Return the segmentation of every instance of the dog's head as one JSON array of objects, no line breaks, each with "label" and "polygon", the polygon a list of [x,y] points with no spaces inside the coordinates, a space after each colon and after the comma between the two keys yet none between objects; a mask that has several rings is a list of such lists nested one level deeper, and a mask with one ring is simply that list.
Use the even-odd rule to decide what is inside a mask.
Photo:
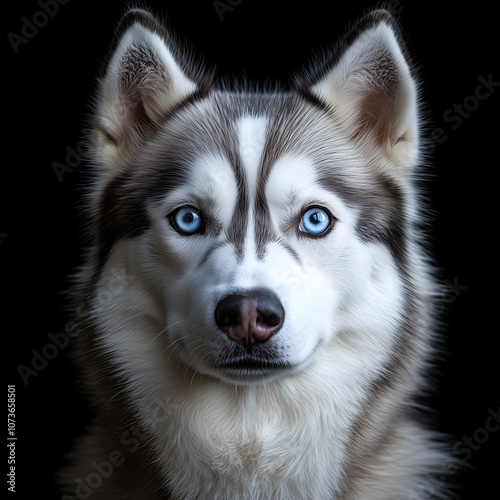
[{"label": "dog's head", "polygon": [[101,339],[114,356],[119,356],[123,366],[147,372],[152,357],[156,367],[175,366],[235,383],[255,383],[301,370],[330,349],[348,363],[352,374],[358,364],[377,364],[397,340],[394,334],[406,310],[401,275],[408,258],[408,236],[404,228],[412,210],[410,180],[417,153],[417,118],[415,85],[396,37],[392,18],[384,11],[373,12],[346,37],[346,44],[331,57],[296,79],[293,90],[267,92],[232,89],[216,84],[199,68],[193,68],[168,31],[146,11],[133,10],[125,17],[116,47],[99,87],[90,150],[97,173],[91,201],[96,230],[95,262],[101,272],[96,273],[93,313],[101,329],[111,331]]}]

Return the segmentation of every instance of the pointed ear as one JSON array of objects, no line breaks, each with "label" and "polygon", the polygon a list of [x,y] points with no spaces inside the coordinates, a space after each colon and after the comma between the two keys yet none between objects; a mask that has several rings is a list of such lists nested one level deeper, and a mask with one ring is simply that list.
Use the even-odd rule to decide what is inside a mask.
[{"label": "pointed ear", "polygon": [[363,148],[369,148],[370,158],[375,154],[382,155],[379,165],[393,175],[403,174],[415,163],[418,147],[418,122],[416,86],[398,40],[392,16],[387,11],[374,11],[360,21],[348,37],[349,42],[335,64],[325,65],[310,83],[308,90],[328,106],[345,129],[349,137]]},{"label": "pointed ear", "polygon": [[181,63],[189,57],[184,56],[162,25],[148,12],[134,8],[123,17],[119,30],[119,37],[98,92],[93,134],[93,146],[96,162],[106,168],[120,167],[135,148],[152,134],[172,108],[197,91],[199,87],[194,78],[188,75]]}]

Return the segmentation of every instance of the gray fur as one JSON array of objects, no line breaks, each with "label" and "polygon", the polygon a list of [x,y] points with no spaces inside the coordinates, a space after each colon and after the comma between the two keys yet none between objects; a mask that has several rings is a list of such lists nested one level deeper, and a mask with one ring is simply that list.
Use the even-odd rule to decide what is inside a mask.
[{"label": "gray fur", "polygon": [[[87,264],[81,269],[75,312],[80,331],[75,352],[85,386],[96,413],[93,423],[70,455],[71,466],[60,474],[64,499],[84,498],[88,489],[94,499],[159,500],[193,498],[388,500],[447,498],[447,486],[434,478],[443,462],[452,463],[447,447],[422,423],[413,400],[429,386],[426,377],[435,343],[435,302],[438,291],[431,277],[432,271],[420,242],[418,196],[411,167],[391,164],[396,155],[385,157],[384,147],[393,150],[406,141],[413,147],[411,131],[396,131],[404,111],[395,97],[407,93],[405,68],[387,48],[381,48],[379,64],[367,78],[388,103],[391,116],[379,123],[365,111],[375,109],[379,100],[361,102],[359,115],[345,112],[329,102],[326,82],[349,49],[369,31],[383,25],[396,32],[395,39],[402,40],[388,12],[371,12],[345,39],[345,46],[297,79],[294,90],[266,90],[212,85],[197,65],[193,67],[175,39],[148,13],[135,9],[126,16],[120,31],[125,39],[130,29],[150,33],[124,49],[119,38],[114,51],[124,50],[121,58],[111,60],[120,70],[104,75],[91,139],[96,176],[95,193],[89,201],[93,240]],[[349,325],[314,346],[307,364],[295,361],[293,341],[286,338],[286,328],[251,351],[223,335],[210,337],[213,309],[222,296],[244,291],[230,272],[223,293],[190,305],[184,319],[159,326],[154,322],[163,308],[173,315],[167,296],[183,305],[208,283],[210,271],[241,270],[242,280],[253,280],[259,266],[267,266],[278,252],[304,275],[297,291],[287,277],[275,287],[285,307],[309,284],[311,254],[341,274],[343,264],[350,265],[350,247],[337,253],[325,247],[322,254],[310,246],[327,238],[301,234],[298,223],[306,208],[321,202],[310,198],[305,206],[297,206],[301,191],[290,189],[282,218],[276,222],[268,189],[280,189],[272,176],[282,158],[306,158],[313,166],[318,190],[335,196],[355,223],[353,248],[361,248],[389,261],[373,264],[367,282],[376,289],[377,279],[386,280],[395,303],[388,329],[386,351],[379,366],[360,371],[356,357],[364,344],[362,328]],[[180,426],[203,415],[203,386],[222,402],[231,394],[241,407],[255,400],[269,409],[269,421],[292,422],[297,436],[309,433],[328,449],[303,449],[305,466],[319,474],[296,485],[293,475],[282,472],[299,457],[292,450],[273,472],[278,479],[264,475],[252,447],[265,447],[265,438],[231,443],[209,468],[196,449],[162,441],[171,432],[179,444],[192,438],[176,433],[175,422]],[[209,196],[195,201],[206,223],[206,233],[185,238],[173,233],[159,207],[191,183],[198,172],[208,175],[210,169],[194,167],[204,157],[213,158],[214,165],[229,164],[230,173],[221,171]],[[238,149],[238,121],[264,116],[266,126],[253,197],[249,185],[252,175]],[[246,355],[281,366],[268,378],[233,380],[217,376],[217,367]],[[357,304],[366,296],[349,296],[349,288],[339,301],[338,316],[353,311],[352,325],[363,324]],[[193,273],[201,272],[197,286],[187,286],[189,270],[179,278],[172,278],[186,263],[182,260],[193,244],[197,249],[189,263]],[[342,374],[344,363],[353,365],[354,388],[349,377],[329,380],[315,379],[314,370]],[[237,478],[226,474],[233,445],[235,457],[244,461]],[[172,333],[185,325],[200,334],[186,344]],[[236,198],[230,216],[214,209],[233,194]],[[168,73],[169,63],[157,45],[163,42],[180,70]],[[163,393],[164,387],[174,387],[172,380],[164,380],[163,368],[185,393]],[[327,475],[311,456],[326,457],[333,468]],[[155,364],[158,372],[148,380],[142,379],[138,364],[147,372]],[[216,432],[208,425],[199,436],[200,454],[204,440]],[[275,460],[272,438],[268,455],[262,452],[263,462]],[[114,265],[122,280],[117,287],[110,277]],[[103,289],[113,292],[106,304],[98,301]],[[228,429],[234,427],[245,436],[246,428],[227,420]],[[221,402],[216,415],[233,415]],[[193,349],[193,367],[181,357]],[[199,397],[198,414],[187,411]],[[128,328],[136,328],[137,350]],[[144,313],[143,326],[130,327]],[[325,402],[322,394],[335,394],[337,398]],[[300,414],[317,397],[309,414]],[[138,355],[136,364],[126,357],[132,352]],[[307,380],[316,380],[318,384],[305,389]],[[253,430],[252,413],[244,415]],[[142,300],[155,314],[141,309]],[[246,276],[245,261],[253,266]],[[379,293],[382,311],[385,293]],[[201,480],[209,469],[210,481]],[[172,458],[166,450],[178,450]],[[98,483],[96,465],[102,472]]]}]

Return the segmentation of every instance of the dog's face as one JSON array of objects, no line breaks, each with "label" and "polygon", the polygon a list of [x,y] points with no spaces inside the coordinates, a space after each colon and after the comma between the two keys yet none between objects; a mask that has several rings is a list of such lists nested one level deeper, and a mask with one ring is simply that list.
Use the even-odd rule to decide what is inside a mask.
[{"label": "dog's face", "polygon": [[[218,95],[184,110],[179,118],[168,123],[143,161],[148,164],[155,157],[164,165],[182,163],[185,170],[182,181],[158,200],[150,201],[149,212],[153,224],[147,238],[148,253],[140,261],[154,263],[156,281],[148,286],[162,292],[168,336],[182,360],[199,371],[232,380],[260,380],[302,367],[342,324],[340,307],[366,287],[371,261],[356,233],[354,219],[341,197],[322,180],[321,161],[330,157],[330,178],[349,164],[357,165],[354,154],[341,156],[332,126],[323,114],[290,97],[266,99],[256,96],[256,105],[249,109],[244,97]],[[182,148],[177,158],[161,156],[172,135],[193,140],[189,153]],[[315,158],[314,149],[325,142],[325,134],[331,140],[324,158]],[[299,120],[293,140],[283,122],[290,124]],[[215,105],[215,100],[224,120],[210,112]],[[278,106],[277,116],[263,110]]]},{"label": "dog's face", "polygon": [[[264,93],[234,92],[208,87],[204,90],[180,65],[168,44],[168,37],[147,14],[135,11],[116,50],[102,84],[93,137],[94,160],[101,170],[94,199],[94,211],[98,225],[98,258],[102,268],[97,288],[113,290],[105,304],[95,304],[96,322],[116,332],[106,340],[109,349],[131,364],[131,358],[146,366],[154,350],[155,360],[238,384],[259,383],[302,370],[333,345],[338,353],[364,349],[375,364],[387,351],[392,326],[396,327],[404,308],[404,293],[397,267],[404,265],[404,234],[397,228],[405,216],[404,184],[415,155],[416,125],[413,83],[389,25],[379,23],[357,39],[334,66],[315,77],[298,91]],[[384,72],[371,65],[376,55],[387,58]],[[127,277],[118,288],[111,285],[119,269]]]}]

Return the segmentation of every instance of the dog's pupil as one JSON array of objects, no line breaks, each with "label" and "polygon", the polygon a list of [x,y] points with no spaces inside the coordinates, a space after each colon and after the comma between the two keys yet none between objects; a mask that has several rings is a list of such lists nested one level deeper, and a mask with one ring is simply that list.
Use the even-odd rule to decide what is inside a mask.
[{"label": "dog's pupil", "polygon": [[317,224],[323,221],[325,218],[324,214],[322,214],[319,212],[315,212],[315,213],[311,215],[310,220],[312,223]]},{"label": "dog's pupil", "polygon": [[183,221],[188,224],[193,222],[195,220],[196,216],[193,212],[188,212],[190,213],[186,213],[183,218]]}]

